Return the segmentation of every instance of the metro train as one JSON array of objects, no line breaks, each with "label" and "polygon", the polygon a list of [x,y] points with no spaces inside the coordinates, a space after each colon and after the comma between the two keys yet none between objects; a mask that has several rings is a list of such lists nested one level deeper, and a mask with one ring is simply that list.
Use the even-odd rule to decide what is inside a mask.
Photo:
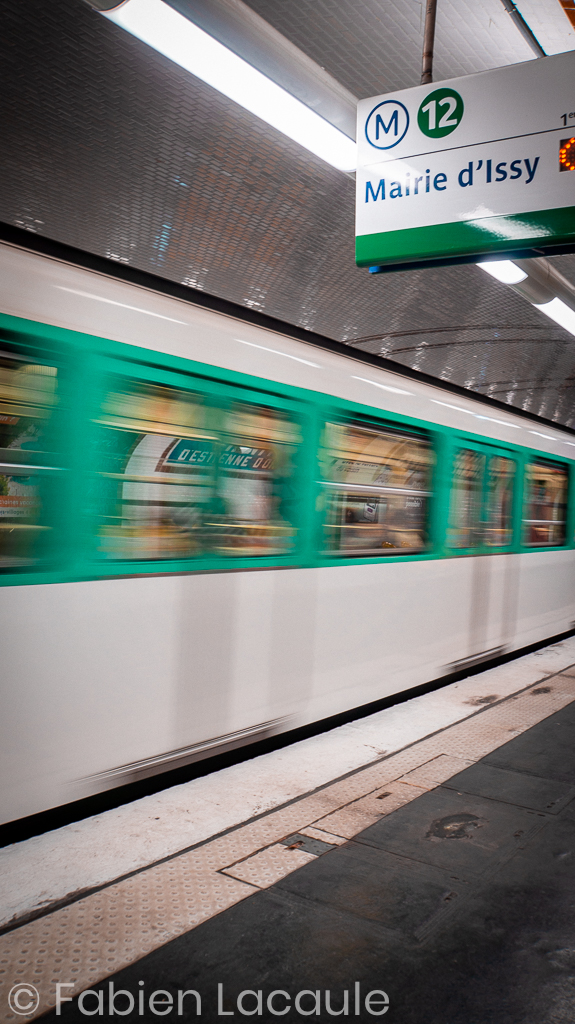
[{"label": "metro train", "polygon": [[569,630],[575,617],[575,434],[537,419],[366,357],[320,346],[234,307],[208,309],[191,289],[142,281],[104,260],[96,267],[29,247],[25,240],[0,243],[0,537],[3,710],[0,718],[2,774],[0,821],[9,822],[265,737],[359,708]]}]

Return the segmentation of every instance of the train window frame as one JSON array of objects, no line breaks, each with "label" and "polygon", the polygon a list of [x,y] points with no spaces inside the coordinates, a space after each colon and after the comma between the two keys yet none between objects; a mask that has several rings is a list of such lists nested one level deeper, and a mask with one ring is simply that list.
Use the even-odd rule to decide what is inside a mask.
[{"label": "train window frame", "polygon": [[[338,487],[337,481],[328,481],[322,472],[322,441],[318,445],[318,469],[316,487],[316,505],[318,516],[316,527],[316,544],[317,556],[323,564],[333,565],[342,564],[364,564],[368,562],[420,560],[437,556],[435,538],[435,487],[437,475],[438,451],[435,432],[396,415],[383,413],[380,419],[376,414],[360,411],[350,406],[325,409],[321,418],[320,437],[323,437],[331,423],[357,427],[362,430],[376,434],[394,435],[405,440],[410,438],[425,442],[431,455],[429,466],[428,490],[425,494],[427,505],[425,512],[425,524],[426,544],[420,548],[395,548],[361,550],[329,549],[325,542],[329,486]],[[382,487],[382,491],[396,490]]]},{"label": "train window frame", "polygon": [[[521,500],[520,534],[522,551],[529,553],[548,551],[561,551],[575,547],[575,466],[570,460],[557,458],[533,449],[525,452],[523,471],[523,486]],[[566,471],[565,506],[565,517],[561,524],[565,526],[563,542],[548,544],[530,543],[525,540],[525,532],[524,527],[529,523],[524,514],[528,506],[530,499],[528,491],[529,481],[527,470],[530,465],[537,463]]]},{"label": "train window frame", "polygon": [[[444,528],[444,549],[447,557],[463,557],[467,556],[508,554],[519,550],[521,537],[520,525],[522,510],[522,500],[524,473],[524,460],[519,450],[473,438],[454,432],[450,439],[446,484],[447,497]],[[485,461],[482,472],[480,506],[481,540],[477,543],[464,546],[450,545],[449,534],[453,497],[455,492],[453,484],[456,457],[459,451],[470,451],[484,457]],[[489,475],[491,460],[497,458],[506,458],[515,465],[512,491],[511,526],[511,537],[506,545],[492,545],[485,542],[486,513],[489,499]]]},{"label": "train window frame", "polygon": [[0,350],[3,356],[27,363],[46,366],[57,371],[57,397],[50,416],[50,438],[54,448],[35,450],[29,462],[23,454],[18,459],[18,463],[25,463],[48,484],[41,501],[45,506],[42,526],[47,530],[45,556],[26,563],[0,565],[0,586],[56,582],[69,577],[67,572],[76,555],[74,528],[69,524],[77,512],[72,472],[75,460],[75,445],[69,441],[74,435],[74,426],[77,410],[76,396],[77,368],[72,346],[50,336],[50,332],[44,324],[25,325],[37,330],[7,330],[5,324],[14,319],[4,314],[0,319]]},{"label": "train window frame", "polygon": [[[305,542],[306,527],[305,488],[298,485],[307,474],[304,453],[309,418],[301,402],[294,398],[250,386],[213,378],[191,369],[187,371],[138,360],[118,359],[115,355],[99,354],[93,359],[95,379],[93,383],[87,431],[92,443],[99,428],[97,417],[108,390],[107,381],[123,378],[126,382],[137,381],[147,385],[170,388],[202,396],[209,403],[218,407],[223,417],[236,402],[255,409],[272,409],[288,417],[299,429],[300,441],[296,455],[294,476],[296,496],[294,503],[294,541],[290,549],[284,553],[269,554],[265,553],[239,554],[223,553],[213,548],[178,557],[130,557],[104,559],[94,553],[94,543],[97,533],[97,516],[91,513],[85,541],[90,574],[97,577],[166,574],[218,570],[230,571],[248,568],[269,568],[301,564]],[[87,473],[92,478],[99,473],[97,456],[93,456]]]}]

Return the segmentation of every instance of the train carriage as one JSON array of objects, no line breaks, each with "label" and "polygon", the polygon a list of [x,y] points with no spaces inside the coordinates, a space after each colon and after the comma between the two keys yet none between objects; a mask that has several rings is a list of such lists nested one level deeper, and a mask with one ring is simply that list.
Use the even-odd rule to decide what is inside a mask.
[{"label": "train carriage", "polygon": [[208,309],[185,290],[137,280],[5,242],[0,245],[0,588],[4,697],[1,752],[4,780],[0,821],[18,819],[267,736],[376,702],[573,628],[575,618],[575,433],[353,353],[321,347],[234,308]]}]

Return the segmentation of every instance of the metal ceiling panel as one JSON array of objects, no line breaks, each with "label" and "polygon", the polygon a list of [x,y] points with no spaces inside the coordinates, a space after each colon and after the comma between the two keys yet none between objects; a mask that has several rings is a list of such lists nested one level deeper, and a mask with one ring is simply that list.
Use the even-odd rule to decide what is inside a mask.
[{"label": "metal ceiling panel", "polygon": [[[506,287],[472,266],[370,275],[354,265],[353,179],[331,168],[76,0],[4,0],[0,52],[3,158],[0,174],[0,220],[225,298],[476,390],[568,425],[575,425],[575,340]],[[410,0],[281,0],[251,0],[251,6],[352,92],[363,95],[418,82],[420,56],[420,5]],[[525,43],[511,25],[498,1],[440,0],[436,75],[446,77],[529,57]],[[557,257],[557,267],[575,281],[575,257]]]}]

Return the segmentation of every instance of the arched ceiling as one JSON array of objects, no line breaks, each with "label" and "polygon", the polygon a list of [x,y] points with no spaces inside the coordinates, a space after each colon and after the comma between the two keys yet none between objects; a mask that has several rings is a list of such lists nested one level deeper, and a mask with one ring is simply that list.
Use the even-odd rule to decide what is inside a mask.
[{"label": "arched ceiling", "polygon": [[[571,426],[575,425],[575,339],[510,290],[471,265],[370,275],[354,266],[354,180],[321,161],[77,0],[4,0],[0,58],[3,159],[0,171],[0,220],[241,304]],[[407,0],[248,0],[248,5],[357,97],[419,83],[423,3]],[[437,80],[532,58],[532,54],[498,0],[439,0],[435,76]],[[558,0],[523,0],[518,5],[548,53],[575,48],[575,32]],[[575,255],[552,260],[565,276],[575,282]]]}]

